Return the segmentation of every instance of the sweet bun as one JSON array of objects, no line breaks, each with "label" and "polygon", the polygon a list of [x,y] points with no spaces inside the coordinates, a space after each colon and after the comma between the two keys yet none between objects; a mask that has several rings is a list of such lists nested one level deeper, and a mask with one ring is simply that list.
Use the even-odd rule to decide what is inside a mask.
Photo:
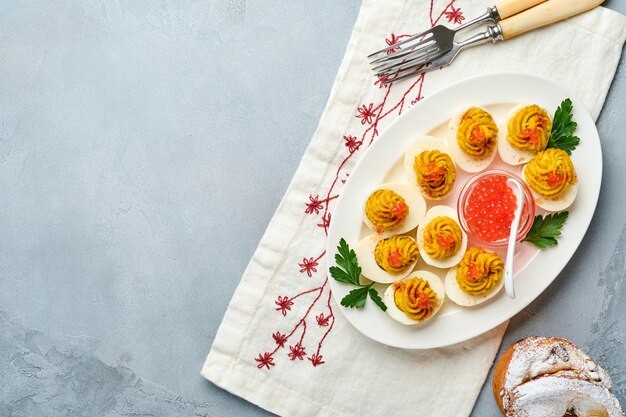
[{"label": "sweet bun", "polygon": [[495,399],[502,413],[507,417],[625,417],[618,401],[611,392],[612,382],[607,372],[575,345],[566,339],[534,336],[519,341],[506,349],[495,367],[492,387]]}]

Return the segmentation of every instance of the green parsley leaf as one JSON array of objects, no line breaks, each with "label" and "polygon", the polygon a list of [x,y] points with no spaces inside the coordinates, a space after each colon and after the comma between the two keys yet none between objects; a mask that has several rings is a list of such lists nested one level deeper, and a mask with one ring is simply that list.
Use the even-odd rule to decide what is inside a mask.
[{"label": "green parsley leaf", "polygon": [[369,288],[369,294],[370,298],[382,311],[386,311],[388,309],[387,308],[379,294],[378,294],[377,290],[373,288]]},{"label": "green parsley leaf", "polygon": [[359,309],[364,307],[367,298],[369,287],[365,286],[366,287],[360,287],[353,290],[348,293],[341,301],[342,306],[351,308],[353,307]]},{"label": "green parsley leaf", "polygon": [[540,215],[536,216],[530,230],[523,241],[527,241],[542,249],[552,247],[557,245],[557,239],[561,234],[561,230],[568,217],[569,213],[565,210],[564,212],[549,214],[544,217]]},{"label": "green parsley leaf", "polygon": [[342,237],[337,248],[338,252],[335,256],[336,265],[329,268],[330,275],[337,281],[342,283],[356,286],[357,288],[350,291],[341,301],[341,306],[360,309],[364,307],[368,297],[369,296],[376,305],[385,312],[387,308],[376,290],[372,287],[373,283],[366,285],[360,284],[361,268],[359,265],[356,254],[348,245],[346,241]]},{"label": "green parsley leaf", "polygon": [[335,266],[329,268],[329,271],[332,277],[337,281],[346,284],[354,284],[352,278],[347,272],[340,268]]},{"label": "green parsley leaf", "polygon": [[561,105],[556,110],[549,139],[546,148],[556,148],[561,149],[571,155],[572,152],[580,142],[580,138],[573,135],[573,134],[577,127],[577,123],[572,120],[573,114],[573,104],[569,98],[562,101]]},{"label": "green parsley leaf", "polygon": [[[356,285],[360,285],[361,268],[358,264],[357,258],[355,252],[350,249],[346,241],[342,238],[339,243],[338,252],[335,256],[335,260],[337,264],[346,273],[341,278],[337,278],[331,271],[331,276],[340,282],[349,283]],[[334,272],[337,273],[337,267]]]}]

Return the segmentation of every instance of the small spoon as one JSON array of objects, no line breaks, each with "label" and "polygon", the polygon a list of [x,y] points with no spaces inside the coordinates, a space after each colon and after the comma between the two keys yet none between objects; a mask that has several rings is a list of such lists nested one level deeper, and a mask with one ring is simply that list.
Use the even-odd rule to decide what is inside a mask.
[{"label": "small spoon", "polygon": [[515,297],[515,293],[513,283],[513,270],[515,247],[520,219],[524,205],[524,199],[523,190],[518,181],[509,178],[506,183],[514,190],[516,198],[517,204],[513,221],[512,220],[510,233],[505,266],[504,271],[504,278],[505,290],[508,297],[514,299]]}]

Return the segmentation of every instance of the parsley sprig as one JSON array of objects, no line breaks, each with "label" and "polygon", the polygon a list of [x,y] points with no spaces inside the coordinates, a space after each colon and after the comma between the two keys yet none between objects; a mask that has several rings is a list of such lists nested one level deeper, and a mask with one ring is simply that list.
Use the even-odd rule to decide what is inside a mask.
[{"label": "parsley sprig", "polygon": [[555,148],[562,149],[570,155],[572,151],[576,148],[580,141],[579,137],[573,135],[573,134],[577,127],[577,123],[572,120],[573,114],[573,106],[572,102],[569,98],[562,101],[560,106],[556,110],[550,136],[546,148]]},{"label": "parsley sprig", "polygon": [[381,310],[386,311],[386,306],[375,288],[373,288],[374,282],[364,285],[360,283],[361,268],[358,264],[358,261],[355,252],[348,245],[346,241],[342,237],[337,248],[338,252],[335,256],[336,265],[329,268],[331,276],[337,281],[346,284],[357,286],[358,288],[351,290],[341,301],[341,306],[360,309],[364,307],[368,296]]},{"label": "parsley sprig", "polygon": [[564,212],[549,214],[544,217],[540,215],[536,216],[530,229],[523,241],[527,241],[542,249],[552,247],[557,245],[557,239],[561,234],[561,230],[568,217],[568,211],[562,211]]}]

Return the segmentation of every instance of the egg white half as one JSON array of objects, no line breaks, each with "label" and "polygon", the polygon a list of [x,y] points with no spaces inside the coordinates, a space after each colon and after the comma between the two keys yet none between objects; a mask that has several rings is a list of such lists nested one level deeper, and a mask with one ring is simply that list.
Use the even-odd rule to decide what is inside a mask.
[{"label": "egg white half", "polygon": [[[448,127],[448,143],[452,157],[459,168],[466,172],[473,173],[479,172],[485,170],[491,163],[497,153],[497,145],[493,147],[491,153],[485,158],[479,159],[472,156],[468,155],[462,150],[458,144],[457,133],[463,117],[468,110],[472,107],[479,108],[490,114],[486,109],[478,106],[472,106],[454,114],[450,120]],[[496,141],[499,141],[499,133],[496,139]],[[500,127],[497,128],[500,132]]]},{"label": "egg white half", "polygon": [[[531,151],[517,149],[512,146],[511,145],[506,138],[508,133],[508,124],[510,119],[514,117],[516,113],[527,105],[520,104],[514,107],[508,114],[503,124],[499,125],[499,131],[497,140],[498,152],[502,160],[509,165],[519,165],[524,164],[532,160],[536,153]],[[551,114],[546,111],[546,114]]]},{"label": "egg white half", "polygon": [[[578,181],[568,187],[564,194],[556,198],[552,198],[544,196],[538,193],[529,185],[529,188],[537,206],[538,206],[547,211],[554,212],[562,211],[570,207],[573,203],[577,195],[578,187]],[[522,171],[522,179],[526,182],[525,172],[527,167],[525,165]]]},{"label": "egg white half", "polygon": [[[395,282],[387,288],[383,295],[383,300],[387,308],[386,312],[395,320],[405,325],[411,325],[422,324],[434,317],[442,306],[445,299],[446,294],[444,285],[441,279],[436,275],[431,272],[420,270],[412,273],[404,279]],[[427,281],[439,299],[440,302],[431,315],[431,316],[421,322],[410,319],[404,312],[399,309],[395,303],[394,295],[396,288],[403,282],[416,277]]]},{"label": "egg white half", "polygon": [[[458,212],[449,206],[439,205],[431,208],[427,211],[418,228],[416,238],[421,257],[429,265],[439,268],[449,268],[458,264],[461,260],[467,248],[468,238],[466,234],[460,226],[459,221]],[[442,260],[431,258],[426,252],[424,246],[424,231],[427,224],[432,220],[440,216],[446,216],[455,221],[461,230],[462,236],[461,246],[458,252],[453,256]]]},{"label": "egg white half", "polygon": [[397,274],[390,273],[379,267],[375,259],[374,252],[376,245],[384,238],[379,235],[370,235],[359,242],[354,249],[358,262],[362,269],[362,275],[372,281],[387,284],[401,279],[407,276],[414,268],[417,262],[417,260],[408,267],[403,273]]},{"label": "egg white half", "polygon": [[458,305],[470,307],[480,304],[496,296],[504,286],[504,277],[502,277],[497,285],[487,294],[479,296],[472,295],[465,292],[460,288],[456,279],[456,274],[459,267],[457,266],[450,269],[445,278],[444,284],[448,298]]},{"label": "egg white half", "polygon": [[405,233],[416,228],[426,212],[426,203],[422,195],[418,189],[407,184],[397,183],[389,183],[378,186],[369,193],[363,203],[363,221],[374,233],[378,232],[365,213],[365,203],[371,194],[378,190],[390,190],[396,193],[402,197],[409,208],[409,213],[402,223],[396,227],[389,229],[379,234],[384,237]]},{"label": "egg white half", "polygon": [[[417,175],[414,169],[415,157],[425,151],[436,150],[448,154],[454,163],[454,158],[451,154],[449,146],[444,140],[431,136],[419,136],[410,144],[405,153],[404,164],[405,173],[411,185],[417,186],[421,193],[421,187],[417,181]],[[445,198],[449,193],[444,196],[433,198],[422,192],[423,197],[430,200],[439,200]],[[453,187],[451,189],[452,192]]]}]

